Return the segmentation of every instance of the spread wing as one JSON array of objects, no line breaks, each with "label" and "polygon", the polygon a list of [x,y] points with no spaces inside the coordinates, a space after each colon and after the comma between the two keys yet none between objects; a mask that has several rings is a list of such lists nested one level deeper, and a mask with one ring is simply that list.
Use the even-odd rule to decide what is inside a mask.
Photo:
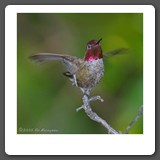
[{"label": "spread wing", "polygon": [[113,50],[108,52],[104,54],[103,55],[104,58],[107,58],[114,55],[126,53],[131,49],[125,48],[118,48],[120,49]]},{"label": "spread wing", "polygon": [[49,53],[38,53],[36,54],[35,54],[29,57],[32,61],[39,63],[51,61],[55,60],[59,60],[62,61],[65,66],[67,70],[67,72],[68,72],[72,75],[77,72],[79,64],[80,65],[85,61],[81,59],[74,56],[66,55],[59,54]]}]

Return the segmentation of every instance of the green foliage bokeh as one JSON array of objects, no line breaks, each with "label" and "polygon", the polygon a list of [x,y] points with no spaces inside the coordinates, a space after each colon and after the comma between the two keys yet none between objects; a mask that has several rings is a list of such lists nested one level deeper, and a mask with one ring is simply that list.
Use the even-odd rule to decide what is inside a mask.
[{"label": "green foliage bokeh", "polygon": [[[98,134],[96,133],[103,134],[107,133],[105,128],[88,118],[82,109],[78,112],[75,110],[82,105],[82,92],[77,88],[72,86],[69,80],[61,74],[65,71],[62,64],[56,61],[39,65],[30,62],[28,57],[34,53],[49,52],[63,54],[68,54],[82,58],[84,57],[86,46],[86,44],[89,40],[102,38],[101,44],[104,53],[119,48],[129,48],[132,50],[125,54],[117,55],[104,60],[105,68],[105,74],[99,85],[92,90],[92,95],[100,95],[104,100],[103,104],[99,101],[91,103],[93,109],[98,115],[104,119],[115,129],[124,133],[125,129],[137,114],[139,108],[143,103],[143,14],[137,13],[130,14],[124,13],[119,14],[109,13],[100,14],[88,13],[70,14],[72,13],[46,14],[25,13],[17,15],[17,81],[17,90],[18,94],[17,103],[17,133],[24,134],[28,133],[35,134],[51,133],[46,130],[52,130],[52,134],[58,133],[59,134],[84,134]],[[130,131],[133,134],[139,134],[143,133],[143,118],[141,118],[134,125]],[[34,129],[45,129],[40,131]]]}]

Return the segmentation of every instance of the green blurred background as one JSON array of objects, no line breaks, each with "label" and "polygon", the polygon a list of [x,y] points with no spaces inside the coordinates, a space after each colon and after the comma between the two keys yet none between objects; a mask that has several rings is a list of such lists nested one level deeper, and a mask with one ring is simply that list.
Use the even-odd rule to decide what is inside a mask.
[{"label": "green blurred background", "polygon": [[[86,44],[89,40],[103,38],[101,42],[102,48],[104,53],[111,50],[124,47],[131,49],[130,53],[114,56],[104,60],[105,68],[105,74],[99,85],[92,90],[92,95],[100,95],[105,101],[102,103],[98,101],[91,103],[93,109],[98,115],[104,119],[115,129],[124,133],[126,128],[136,115],[137,115],[139,107],[143,104],[143,14],[138,13],[130,14],[129,13],[113,14],[103,13],[105,14],[81,13],[73,14],[69,13],[59,14],[34,14],[25,14],[19,13],[17,16],[17,52],[17,77],[18,81],[17,118],[17,133],[22,134],[39,134],[48,133],[69,134],[107,134],[106,129],[99,124],[89,119],[86,115],[83,110],[76,112],[76,109],[82,105],[82,94],[79,89],[71,85],[70,81],[65,77],[62,74],[65,70],[60,62],[52,62],[41,65],[35,64],[29,61],[28,56],[41,52],[49,52],[63,54],[68,54],[82,58],[83,58],[86,48]],[[143,134],[143,118],[141,117],[133,126],[129,133],[136,134]]]}]

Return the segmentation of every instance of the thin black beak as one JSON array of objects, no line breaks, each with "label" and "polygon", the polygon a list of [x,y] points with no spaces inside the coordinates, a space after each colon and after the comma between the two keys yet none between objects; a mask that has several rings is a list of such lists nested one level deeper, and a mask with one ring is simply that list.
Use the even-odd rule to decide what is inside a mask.
[{"label": "thin black beak", "polygon": [[96,44],[99,44],[102,39],[102,38],[98,40]]}]

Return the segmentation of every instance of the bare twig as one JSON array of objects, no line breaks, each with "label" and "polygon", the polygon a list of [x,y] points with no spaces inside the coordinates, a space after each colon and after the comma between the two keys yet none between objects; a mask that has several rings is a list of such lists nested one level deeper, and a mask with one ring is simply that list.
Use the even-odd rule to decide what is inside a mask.
[{"label": "bare twig", "polygon": [[139,111],[138,109],[138,114],[131,122],[127,128],[125,133],[128,134],[129,132],[129,131],[133,125],[134,124],[135,124],[138,119],[143,115],[143,106],[140,106]]},{"label": "bare twig", "polygon": [[[106,128],[109,134],[122,134],[121,131],[117,131],[110,126],[105,120],[100,117],[94,112],[93,112],[91,108],[90,103],[92,101],[100,100],[101,102],[105,101],[99,96],[97,96],[89,98],[87,95],[84,95],[82,99],[83,99],[83,105],[81,107],[77,108],[76,112],[77,111],[81,110],[79,109],[84,109],[85,112],[89,118],[99,123]],[[128,133],[130,129],[133,125],[143,114],[143,106],[140,106],[138,114],[134,119],[129,125],[126,130],[125,134],[129,134]]]},{"label": "bare twig", "polygon": [[119,132],[114,129],[104,120],[100,117],[94,112],[92,110],[90,104],[91,101],[100,100],[102,103],[103,101],[103,100],[100,96],[96,96],[89,99],[90,98],[86,95],[84,95],[83,98],[83,105],[79,108],[76,110],[78,111],[83,108],[85,111],[85,112],[90,118],[91,119],[101,124],[107,129],[109,134],[119,134],[122,132]]}]

